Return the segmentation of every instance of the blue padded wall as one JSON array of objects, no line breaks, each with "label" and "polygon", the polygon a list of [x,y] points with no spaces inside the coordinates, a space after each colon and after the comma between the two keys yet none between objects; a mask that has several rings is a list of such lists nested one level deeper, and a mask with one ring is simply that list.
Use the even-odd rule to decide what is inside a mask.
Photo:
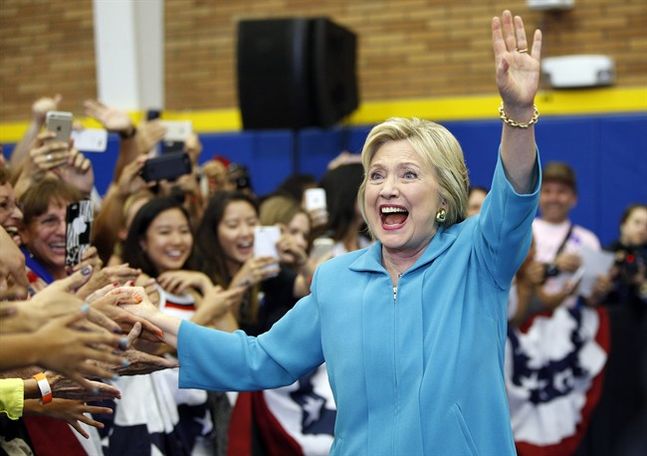
[{"label": "blue padded wall", "polygon": [[[573,213],[573,221],[593,230],[600,237],[603,244],[608,244],[618,236],[618,221],[625,207],[634,202],[647,203],[647,114],[580,117],[542,117],[536,129],[537,140],[543,164],[554,159],[568,162],[578,174],[579,202]],[[307,129],[295,134],[289,131],[240,132],[205,134],[201,135],[204,151],[200,161],[204,162],[215,155],[221,155],[249,167],[255,192],[260,195],[270,193],[285,178],[294,172],[308,173],[320,178],[325,171],[327,163],[341,151],[359,152],[371,126],[326,129]],[[455,121],[442,123],[460,140],[473,184],[489,187],[495,163],[501,128],[499,120],[481,121]],[[108,150],[104,153],[87,153],[94,165],[97,189],[103,193],[110,182],[118,148],[118,138],[111,134]],[[9,153],[13,145],[7,145],[5,152]]]}]

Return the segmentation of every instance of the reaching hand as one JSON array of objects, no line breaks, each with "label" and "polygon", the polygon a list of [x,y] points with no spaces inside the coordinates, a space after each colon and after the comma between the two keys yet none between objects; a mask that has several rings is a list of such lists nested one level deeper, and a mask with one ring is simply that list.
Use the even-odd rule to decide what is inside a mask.
[{"label": "reaching hand", "polygon": [[108,286],[96,293],[99,294],[106,289],[108,291],[102,296],[98,297],[90,302],[91,307],[109,318],[119,324],[121,328],[127,331],[132,331],[132,328],[138,326],[140,333],[142,328],[148,333],[149,339],[158,340],[162,339],[162,331],[157,327],[143,318],[139,317],[119,306],[121,304],[127,305],[130,304],[134,305],[137,304],[137,300],[133,298],[133,292],[130,288],[122,287],[114,288],[113,284]]},{"label": "reaching hand", "polygon": [[531,49],[528,49],[525,29],[521,17],[517,16],[513,17],[509,10],[505,10],[501,18],[495,17],[492,21],[492,41],[495,59],[496,71],[496,80],[499,92],[503,100],[506,112],[510,114],[516,109],[521,109],[531,107],[539,85],[542,36],[540,29],[535,31]]},{"label": "reaching hand", "polygon": [[141,334],[142,330],[142,324],[136,323],[128,335],[128,347],[123,354],[129,362],[118,365],[104,365],[107,369],[114,370],[120,375],[126,376],[147,374],[164,369],[178,367],[178,361],[154,355],[132,348],[135,342]]},{"label": "reaching hand", "polygon": [[33,103],[32,108],[32,114],[34,121],[42,125],[45,121],[47,112],[52,111],[56,111],[60,102],[62,101],[62,97],[59,93],[53,97],[42,97],[38,99]]},{"label": "reaching hand", "polygon": [[131,293],[132,300],[127,303],[120,303],[119,306],[137,316],[150,321],[157,315],[160,311],[150,300],[144,288],[139,286],[135,287],[122,287],[121,289]]},{"label": "reaching hand", "polygon": [[104,424],[93,419],[89,414],[112,414],[112,409],[105,407],[87,405],[83,402],[79,401],[54,398],[52,402],[46,405],[39,404],[36,400],[25,401],[25,411],[54,418],[64,420],[86,439],[89,439],[89,435],[83,428],[79,422],[101,429],[104,427]]},{"label": "reaching hand", "polygon": [[75,381],[84,387],[91,389],[92,385],[83,376],[111,378],[113,374],[109,371],[92,365],[86,360],[96,360],[110,363],[123,364],[122,358],[111,353],[114,348],[125,345],[121,338],[114,335],[91,331],[80,331],[69,326],[87,317],[85,312],[77,311],[50,321],[33,334],[33,337],[41,341],[41,347],[46,348],[38,357],[38,364],[50,369],[57,371]]},{"label": "reaching hand", "polygon": [[[18,308],[19,312],[24,315],[24,320],[29,322],[29,327],[24,329],[34,332],[52,318],[67,315],[81,308],[82,302],[78,297],[72,294],[87,278],[80,271],[67,278],[55,281],[50,285],[35,294],[32,299],[21,304]],[[111,333],[121,331],[119,325],[106,316],[91,307],[88,312],[87,317],[89,321]]]},{"label": "reaching hand", "polygon": [[[94,271],[89,281],[75,293],[76,295],[90,302],[95,299],[104,295],[113,288],[120,285],[132,285],[141,273],[141,270],[132,268],[126,263],[107,267],[100,269],[101,261],[98,256],[95,246],[87,250],[88,256],[83,259],[91,264],[95,263],[92,270]],[[82,267],[81,263],[74,268]],[[112,288],[105,288],[111,284]]]},{"label": "reaching hand", "polygon": [[45,373],[49,381],[52,391],[54,397],[64,399],[79,400],[85,402],[90,402],[99,401],[117,398],[121,399],[121,393],[119,389],[109,384],[97,381],[87,380],[92,387],[91,391],[82,387],[68,378],[62,376],[54,372],[49,371]]},{"label": "reaching hand", "polygon": [[127,113],[116,108],[108,106],[97,100],[87,100],[84,102],[85,114],[92,117],[101,123],[104,128],[112,132],[127,132],[134,128],[133,123]]}]

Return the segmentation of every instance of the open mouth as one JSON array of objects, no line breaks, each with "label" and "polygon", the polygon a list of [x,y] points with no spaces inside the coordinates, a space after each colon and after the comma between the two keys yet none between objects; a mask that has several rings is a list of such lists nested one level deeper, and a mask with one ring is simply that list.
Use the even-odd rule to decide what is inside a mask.
[{"label": "open mouth", "polygon": [[380,206],[380,216],[383,228],[386,229],[395,229],[401,227],[405,222],[408,217],[409,213],[405,208],[401,206],[389,205]]},{"label": "open mouth", "polygon": [[165,252],[166,256],[174,260],[177,260],[182,259],[185,253],[183,250],[169,250]]},{"label": "open mouth", "polygon": [[248,240],[250,241],[245,241],[239,242],[236,244],[236,248],[241,255],[246,256],[252,253],[254,244],[253,240]]},{"label": "open mouth", "polygon": [[15,242],[19,245],[21,240],[20,237],[18,227],[14,226],[6,226],[5,229],[7,233],[13,240]]}]

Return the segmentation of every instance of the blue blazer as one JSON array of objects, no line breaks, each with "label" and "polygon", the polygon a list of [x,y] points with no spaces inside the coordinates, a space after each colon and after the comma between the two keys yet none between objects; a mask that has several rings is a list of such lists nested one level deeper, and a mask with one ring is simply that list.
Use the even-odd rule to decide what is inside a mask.
[{"label": "blue blazer", "polygon": [[503,375],[504,351],[507,322],[507,301],[511,279],[527,254],[531,236],[531,223],[536,212],[540,182],[539,160],[535,168],[536,186],[532,194],[518,195],[508,181],[499,158],[490,192],[480,214],[446,229],[440,228],[419,260],[399,278],[397,295],[381,260],[381,243],[334,259],[318,267],[310,293],[267,332],[254,339],[239,331],[229,334],[182,321],[178,337],[181,387],[226,390],[256,390],[287,385],[325,360],[338,409],[332,455],[515,455]]}]

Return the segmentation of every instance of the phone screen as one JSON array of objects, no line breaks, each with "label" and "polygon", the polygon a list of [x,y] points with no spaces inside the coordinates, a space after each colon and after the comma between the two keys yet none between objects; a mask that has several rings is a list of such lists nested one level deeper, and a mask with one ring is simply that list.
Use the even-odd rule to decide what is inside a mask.
[{"label": "phone screen", "polygon": [[268,257],[279,258],[278,250],[276,245],[280,238],[281,235],[279,226],[256,226],[254,230],[254,257]]},{"label": "phone screen", "polygon": [[305,209],[309,211],[322,209],[325,210],[327,206],[326,199],[326,194],[324,188],[310,188],[305,190],[304,194],[305,204]]},{"label": "phone screen", "polygon": [[93,218],[93,208],[91,200],[83,200],[69,204],[66,209],[66,253],[65,262],[66,266],[73,266],[79,263],[85,250],[90,246],[91,234],[91,229]]}]

